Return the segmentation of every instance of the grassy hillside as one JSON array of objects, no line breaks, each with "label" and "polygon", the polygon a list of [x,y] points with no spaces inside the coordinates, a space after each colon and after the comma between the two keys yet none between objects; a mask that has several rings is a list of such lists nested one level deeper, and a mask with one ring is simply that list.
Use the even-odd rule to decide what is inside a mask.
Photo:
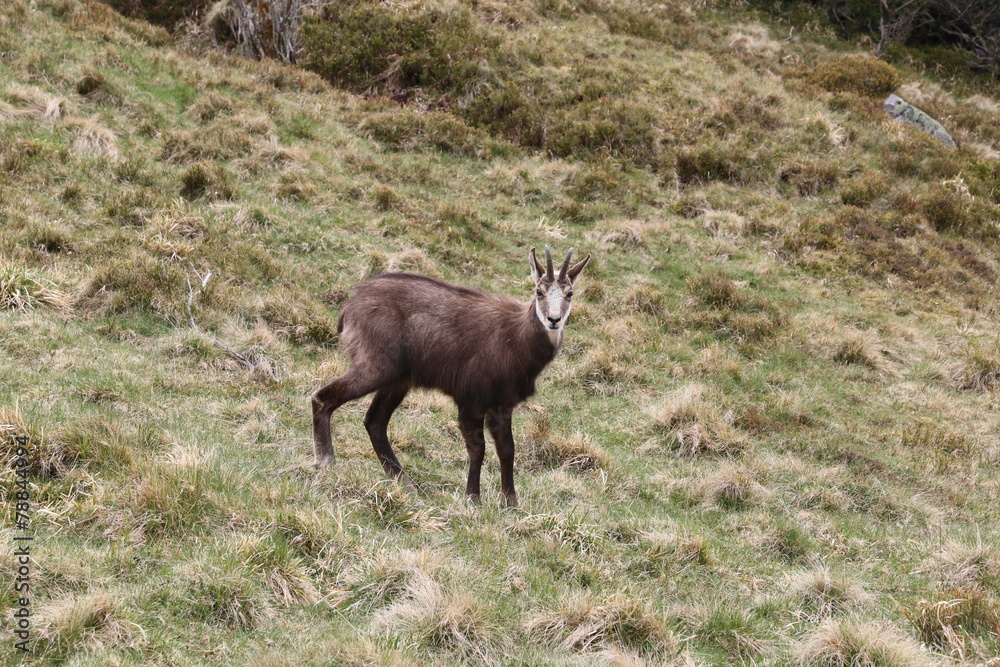
[{"label": "grassy hillside", "polygon": [[[1000,85],[961,76],[918,51],[896,49],[890,70],[856,58],[866,45],[839,41],[813,11],[793,5],[773,16],[721,1],[648,5],[622,0],[567,5],[548,0],[364,9],[329,21],[403,21],[401,12],[429,13],[495,47],[481,64],[440,78],[336,80],[339,90],[314,72],[225,56],[196,34],[176,37],[90,1],[16,0],[0,5],[0,413],[9,461],[19,432],[32,435],[34,651],[21,657],[10,642],[15,595],[5,581],[4,657],[13,664],[121,665],[700,664],[916,665],[985,663],[1000,651],[1000,342],[997,291],[1000,211]],[[450,400],[433,393],[411,393],[389,428],[401,461],[423,491],[414,497],[383,477],[361,422],[367,400],[343,407],[334,418],[335,468],[313,470],[309,393],[347,368],[336,342],[336,312],[358,281],[386,269],[409,270],[528,300],[527,249],[546,245],[595,254],[581,281],[563,352],[539,380],[539,394],[514,414],[520,510],[501,510],[496,456],[488,452],[481,508],[463,499],[466,457]],[[961,146],[955,151],[883,115],[880,96],[897,84],[899,94],[941,120]],[[0,558],[8,582],[14,577],[14,497],[5,493]]]}]

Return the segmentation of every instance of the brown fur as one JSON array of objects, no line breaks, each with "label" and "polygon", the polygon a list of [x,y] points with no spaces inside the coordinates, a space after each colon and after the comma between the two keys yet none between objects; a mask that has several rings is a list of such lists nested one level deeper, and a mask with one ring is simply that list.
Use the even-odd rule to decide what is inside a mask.
[{"label": "brown fur", "polygon": [[[513,482],[514,446],[510,419],[514,407],[535,393],[535,379],[559,351],[535,313],[535,299],[525,304],[414,274],[385,273],[360,284],[355,295],[341,309],[338,326],[341,342],[350,359],[349,371],[313,394],[314,437],[317,467],[334,460],[329,418],[336,407],[375,391],[375,395],[364,421],[379,459],[387,473],[408,482],[387,438],[387,422],[412,387],[437,388],[453,398],[459,408],[459,424],[471,461],[466,493],[478,499],[480,470],[485,447],[483,424],[491,431],[501,463],[501,486],[508,505],[517,505]],[[569,285],[590,258],[569,269]],[[542,276],[536,289],[550,280]],[[565,268],[560,277],[566,282]]]}]

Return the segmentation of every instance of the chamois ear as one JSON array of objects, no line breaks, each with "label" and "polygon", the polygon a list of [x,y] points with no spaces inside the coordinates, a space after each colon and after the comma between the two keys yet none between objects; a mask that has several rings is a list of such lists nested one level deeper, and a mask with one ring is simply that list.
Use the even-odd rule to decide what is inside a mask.
[{"label": "chamois ear", "polygon": [[535,253],[535,249],[531,248],[529,252],[529,260],[531,267],[531,271],[532,279],[537,283],[545,272],[545,269],[537,259]]},{"label": "chamois ear", "polygon": [[567,274],[571,282],[574,282],[579,274],[580,274],[591,258],[589,253],[583,260],[568,269]]}]

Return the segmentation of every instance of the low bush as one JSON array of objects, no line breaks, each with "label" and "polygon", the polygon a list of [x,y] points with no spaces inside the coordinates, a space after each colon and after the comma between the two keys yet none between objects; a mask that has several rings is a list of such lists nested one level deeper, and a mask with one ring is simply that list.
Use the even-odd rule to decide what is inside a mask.
[{"label": "low bush", "polygon": [[809,81],[820,87],[832,92],[850,92],[869,97],[883,97],[892,92],[902,84],[902,77],[894,67],[871,56],[848,55],[831,59],[817,66],[807,77]]},{"label": "low bush", "polygon": [[785,166],[781,171],[781,180],[792,184],[796,189],[799,195],[816,195],[836,185],[840,176],[840,169],[838,165],[828,160],[813,160],[795,163]]},{"label": "low bush", "polygon": [[109,5],[124,15],[140,18],[155,24],[169,28],[173,28],[182,21],[196,17],[213,4],[210,0],[103,0]]},{"label": "low bush", "polygon": [[676,167],[678,178],[682,184],[697,184],[715,181],[721,181],[743,185],[772,182],[776,175],[776,171],[773,167],[771,153],[764,147],[754,152],[741,145],[729,145],[719,142],[706,141],[696,145],[683,148],[677,152]]},{"label": "low bush", "polygon": [[885,176],[880,173],[871,171],[864,171],[852,177],[845,183],[841,191],[841,200],[844,205],[863,207],[868,207],[881,197],[885,196],[890,191],[891,183]]},{"label": "low bush", "polygon": [[653,164],[658,154],[658,139],[656,127],[656,113],[648,106],[626,100],[602,100],[595,102],[578,104],[561,111],[552,111],[549,116],[550,123],[543,147],[551,154],[562,157],[578,157],[582,155],[606,155],[638,164]]},{"label": "low bush", "polygon": [[485,78],[479,62],[490,59],[500,48],[500,40],[478,24],[469,10],[461,7],[397,8],[363,1],[328,4],[319,14],[304,21],[302,30],[303,44],[306,54],[305,66],[336,85],[358,92],[369,90],[385,94],[412,88],[423,88],[440,94],[458,92]]}]

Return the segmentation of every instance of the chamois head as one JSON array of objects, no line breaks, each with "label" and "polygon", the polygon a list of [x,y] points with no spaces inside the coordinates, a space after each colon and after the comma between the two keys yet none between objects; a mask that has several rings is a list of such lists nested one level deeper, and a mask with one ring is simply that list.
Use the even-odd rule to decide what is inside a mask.
[{"label": "chamois head", "polygon": [[535,281],[535,313],[548,334],[551,341],[558,346],[561,341],[563,328],[571,308],[571,301],[573,294],[573,283],[590,259],[589,253],[583,260],[572,266],[570,264],[572,248],[567,255],[557,276],[554,271],[551,250],[546,246],[546,266],[543,267],[536,257],[534,247],[529,252],[532,276]]}]

